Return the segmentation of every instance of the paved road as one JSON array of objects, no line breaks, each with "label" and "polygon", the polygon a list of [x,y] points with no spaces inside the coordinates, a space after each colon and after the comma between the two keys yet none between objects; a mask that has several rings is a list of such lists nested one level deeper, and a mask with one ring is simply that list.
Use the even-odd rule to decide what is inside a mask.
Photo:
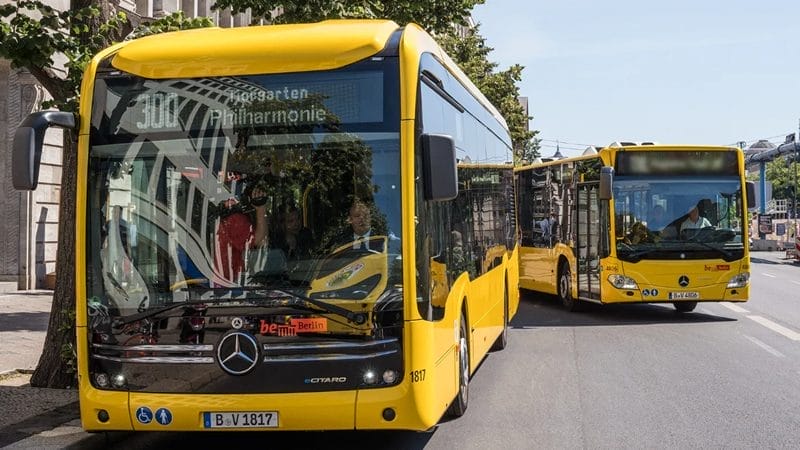
[{"label": "paved road", "polygon": [[701,304],[693,314],[679,314],[670,306],[642,305],[591,307],[584,313],[567,313],[551,299],[526,294],[511,330],[508,349],[490,355],[472,379],[469,411],[462,419],[442,423],[430,433],[384,432],[269,433],[113,435],[113,442],[94,441],[97,447],[113,444],[131,448],[168,448],[179,444],[206,448],[261,445],[297,448],[325,448],[348,445],[392,449],[619,448],[800,448],[800,344],[800,318],[798,314],[800,266],[785,264],[777,253],[753,255],[752,300],[743,304]]}]

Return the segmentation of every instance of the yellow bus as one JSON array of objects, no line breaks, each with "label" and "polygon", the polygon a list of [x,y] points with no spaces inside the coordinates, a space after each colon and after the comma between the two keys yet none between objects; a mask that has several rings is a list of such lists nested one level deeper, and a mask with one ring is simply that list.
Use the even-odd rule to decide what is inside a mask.
[{"label": "yellow bus", "polygon": [[49,126],[74,127],[79,131],[76,266],[78,373],[82,427],[89,431],[431,429],[446,413],[459,417],[467,409],[469,378],[490,350],[506,346],[508,322],[518,310],[518,271],[510,137],[504,119],[427,33],[413,23],[403,27],[386,20],[346,20],[303,24],[181,31],[123,42],[99,53],[85,71],[78,114],[49,111],[28,116],[15,134],[15,187],[35,189],[43,133]]},{"label": "yellow bus", "polygon": [[568,310],[578,309],[585,303],[672,303],[679,312],[691,312],[699,302],[712,301],[745,302],[749,294],[749,260],[747,206],[754,204],[753,184],[745,181],[743,155],[741,149],[725,147],[615,143],[599,150],[590,147],[580,156],[540,162],[515,169],[520,239],[520,288],[556,295]]}]

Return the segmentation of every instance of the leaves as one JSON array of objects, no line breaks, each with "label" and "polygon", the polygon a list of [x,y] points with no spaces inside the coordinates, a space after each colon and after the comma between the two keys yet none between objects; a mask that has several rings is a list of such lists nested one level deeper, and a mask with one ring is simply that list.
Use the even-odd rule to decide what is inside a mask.
[{"label": "leaves", "polygon": [[186,17],[182,10],[169,15],[137,26],[127,38],[128,39],[138,38],[149,35],[186,29],[191,29],[209,27],[214,25],[210,17],[198,17],[192,18]]},{"label": "leaves", "polygon": [[475,5],[482,4],[485,0],[448,0],[426,1],[410,0],[396,1],[354,0],[218,0],[213,9],[230,8],[234,14],[250,9],[254,23],[263,19],[268,23],[278,24],[314,22],[329,19],[359,18],[364,19],[389,19],[403,25],[413,22],[434,33],[447,33],[453,29],[453,24],[466,25],[466,19]]}]

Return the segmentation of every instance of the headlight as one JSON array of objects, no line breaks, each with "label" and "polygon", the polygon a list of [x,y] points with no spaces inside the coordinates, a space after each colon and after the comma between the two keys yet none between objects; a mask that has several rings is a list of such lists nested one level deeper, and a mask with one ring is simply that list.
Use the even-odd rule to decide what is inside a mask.
[{"label": "headlight", "polygon": [[618,289],[625,290],[638,290],[638,284],[631,278],[623,275],[613,274],[614,275],[609,275],[608,280],[612,285]]},{"label": "headlight", "polygon": [[749,280],[749,273],[745,272],[746,273],[741,273],[733,277],[727,284],[727,288],[740,288],[744,287],[748,284]]}]

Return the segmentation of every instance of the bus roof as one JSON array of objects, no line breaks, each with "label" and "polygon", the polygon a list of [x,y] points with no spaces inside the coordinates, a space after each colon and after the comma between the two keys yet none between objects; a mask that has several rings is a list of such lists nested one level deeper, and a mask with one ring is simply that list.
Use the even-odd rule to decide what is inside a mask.
[{"label": "bus roof", "polygon": [[543,161],[538,161],[521,166],[516,167],[514,171],[521,171],[543,166],[560,164],[565,162],[590,159],[612,152],[643,151],[732,151],[740,150],[739,148],[730,146],[706,145],[666,144],[657,144],[645,143],[642,145],[633,145],[627,142],[623,143],[615,142],[606,147],[598,148],[593,152],[587,150],[581,155]]},{"label": "bus roof", "polygon": [[233,28],[214,27],[179,31],[148,36],[122,43],[112,61],[115,68],[144,77],[156,79],[207,76],[227,76],[334,69],[353,63],[380,52],[385,46],[392,33],[400,27],[395,22],[388,20],[328,20],[323,22],[304,24],[252,26]]}]

